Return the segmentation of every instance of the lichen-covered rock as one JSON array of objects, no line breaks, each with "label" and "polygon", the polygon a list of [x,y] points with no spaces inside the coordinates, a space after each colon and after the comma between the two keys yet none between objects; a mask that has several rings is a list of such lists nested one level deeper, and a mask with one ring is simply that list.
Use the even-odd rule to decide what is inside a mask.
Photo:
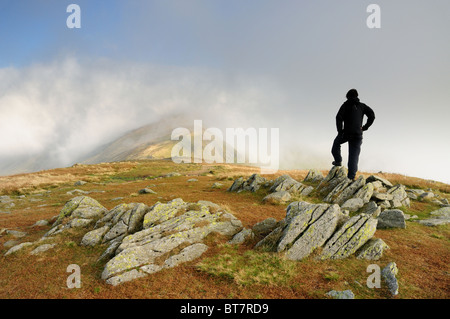
[{"label": "lichen-covered rock", "polygon": [[[341,212],[338,205],[333,205],[325,207],[323,205],[319,205],[311,213],[310,219],[307,223],[306,227],[287,251],[286,256],[288,259],[295,260],[300,260],[310,255],[316,248],[321,247],[334,232],[338,224]],[[297,218],[292,219],[291,223],[297,222]],[[284,242],[285,246],[286,248],[286,242]],[[305,220],[302,217],[301,220]]]},{"label": "lichen-covered rock", "polygon": [[82,237],[81,245],[84,246],[94,246],[99,245],[102,241],[104,235],[110,230],[110,226],[105,226],[95,229],[85,234],[83,238]]},{"label": "lichen-covered rock", "polygon": [[325,245],[320,256],[321,259],[339,259],[348,257],[354,253],[371,238],[372,238],[376,230],[377,220],[368,215],[362,214],[354,216],[344,223],[339,230],[335,232]]},{"label": "lichen-covered rock", "polygon": [[364,204],[368,203],[373,195],[374,189],[373,183],[366,183],[362,188],[357,191],[353,197],[356,198],[361,198]]},{"label": "lichen-covered rock", "polygon": [[108,211],[105,207],[102,206],[99,202],[92,198],[87,196],[78,196],[68,201],[62,209],[58,217],[53,226],[59,225],[64,218],[70,217],[74,218],[91,219],[95,219],[100,217]]},{"label": "lichen-covered rock", "polygon": [[382,239],[378,238],[372,238],[358,250],[357,254],[357,258],[359,259],[374,260],[379,260],[382,256],[384,251],[388,249],[389,249],[389,247]]},{"label": "lichen-covered rock", "polygon": [[300,260],[307,257],[317,248],[322,246],[332,235],[345,216],[341,211],[339,206],[335,204],[313,204],[306,202],[293,202],[287,207],[285,219],[277,223],[277,227],[263,239],[256,244],[255,249],[266,251],[270,251],[285,252],[287,258],[293,260]]},{"label": "lichen-covered rock", "polygon": [[[205,237],[214,232],[227,236],[232,236],[242,230],[242,223],[231,214],[225,211],[219,206],[210,202],[186,203],[179,198],[166,204],[158,203],[146,210],[147,212],[142,219],[142,229],[121,238],[115,237],[104,255],[113,257],[106,264],[101,277],[111,284],[116,284],[170,267],[174,267],[179,263],[194,259],[201,255],[207,248],[202,242]],[[119,223],[128,215],[125,211],[117,221]],[[180,253],[176,251],[187,245]]]},{"label": "lichen-covered rock", "polygon": [[61,210],[60,213],[53,224],[51,228],[43,237],[47,237],[58,234],[70,228],[84,228],[90,226],[97,220],[101,218],[109,211],[96,200],[86,196],[78,196],[67,202]]}]

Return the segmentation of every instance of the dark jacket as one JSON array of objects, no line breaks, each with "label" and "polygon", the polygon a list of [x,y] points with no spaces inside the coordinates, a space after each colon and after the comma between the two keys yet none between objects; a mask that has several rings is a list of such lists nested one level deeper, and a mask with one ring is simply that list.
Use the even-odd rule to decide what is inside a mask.
[{"label": "dark jacket", "polygon": [[[368,129],[373,123],[375,119],[375,115],[373,110],[365,104],[360,102],[359,98],[352,98],[344,102],[336,116],[336,123],[338,134],[344,134],[350,136],[362,136],[362,132]],[[367,121],[365,125],[362,124],[364,115],[368,116],[367,117]]]}]

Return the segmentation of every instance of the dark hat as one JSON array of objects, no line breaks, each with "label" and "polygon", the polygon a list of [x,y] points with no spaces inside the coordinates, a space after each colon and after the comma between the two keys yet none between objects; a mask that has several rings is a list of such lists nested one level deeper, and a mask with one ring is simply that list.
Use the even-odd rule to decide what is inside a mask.
[{"label": "dark hat", "polygon": [[356,98],[358,97],[358,93],[356,89],[352,89],[348,91],[346,95],[347,100],[348,99],[352,98]]}]

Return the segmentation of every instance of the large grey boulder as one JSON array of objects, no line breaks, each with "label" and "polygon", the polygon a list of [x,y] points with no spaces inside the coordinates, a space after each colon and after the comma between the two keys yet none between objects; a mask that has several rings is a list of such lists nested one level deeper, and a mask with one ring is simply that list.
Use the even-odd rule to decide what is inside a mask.
[{"label": "large grey boulder", "polygon": [[339,206],[335,204],[312,204],[305,202],[293,202],[287,207],[285,219],[279,222],[276,228],[262,240],[256,244],[255,248],[265,251],[271,251],[284,252],[287,258],[293,260],[300,260],[310,255],[316,248],[321,247],[334,232],[345,216],[341,211]]},{"label": "large grey boulder", "polygon": [[378,223],[377,228],[379,229],[394,228],[406,228],[406,225],[404,213],[401,210],[397,209],[392,209],[388,210],[383,210],[378,217]]}]

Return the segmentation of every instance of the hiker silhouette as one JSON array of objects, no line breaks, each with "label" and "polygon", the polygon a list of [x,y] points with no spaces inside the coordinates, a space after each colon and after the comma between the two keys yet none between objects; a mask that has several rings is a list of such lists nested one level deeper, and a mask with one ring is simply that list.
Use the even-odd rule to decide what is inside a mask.
[{"label": "hiker silhouette", "polygon": [[[340,108],[336,116],[336,123],[338,134],[334,140],[331,152],[334,158],[333,165],[338,166],[342,166],[341,145],[348,142],[348,148],[349,152],[348,157],[348,178],[354,181],[358,168],[358,164],[363,138],[363,131],[366,131],[373,123],[375,119],[375,113],[370,107],[363,103],[361,103],[356,89],[352,89],[347,92],[346,97],[347,99]],[[363,118],[365,114],[367,117],[367,121],[363,126]]]}]

